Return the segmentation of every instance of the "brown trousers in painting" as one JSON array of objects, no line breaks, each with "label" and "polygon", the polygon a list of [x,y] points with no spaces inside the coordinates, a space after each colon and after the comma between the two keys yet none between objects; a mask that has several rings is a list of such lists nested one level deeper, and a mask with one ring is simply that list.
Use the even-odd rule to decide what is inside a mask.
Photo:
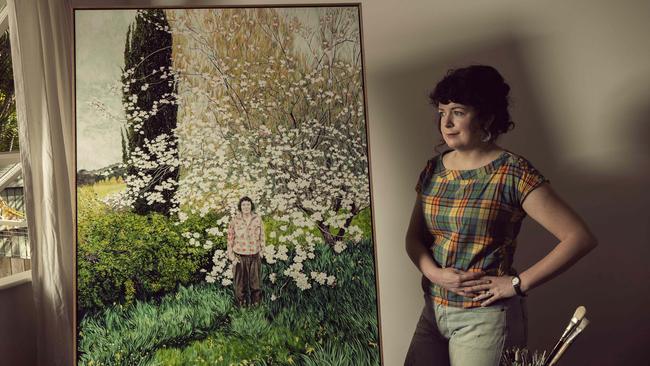
[{"label": "brown trousers in painting", "polygon": [[247,255],[236,254],[237,262],[234,269],[234,278],[235,296],[238,306],[255,305],[260,303],[262,294],[261,289],[261,258],[259,254]]}]

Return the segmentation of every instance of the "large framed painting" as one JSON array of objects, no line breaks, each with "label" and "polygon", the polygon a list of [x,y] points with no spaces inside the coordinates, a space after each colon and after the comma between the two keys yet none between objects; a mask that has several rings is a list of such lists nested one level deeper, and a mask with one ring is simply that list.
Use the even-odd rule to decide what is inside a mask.
[{"label": "large framed painting", "polygon": [[360,4],[223,8],[74,9],[75,65],[77,235],[76,256],[76,344],[78,365],[381,365],[381,357],[364,80]]}]

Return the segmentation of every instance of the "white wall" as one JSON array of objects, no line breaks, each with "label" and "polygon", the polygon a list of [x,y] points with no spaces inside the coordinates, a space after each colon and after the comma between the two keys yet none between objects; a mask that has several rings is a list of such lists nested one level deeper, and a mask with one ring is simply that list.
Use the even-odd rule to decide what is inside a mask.
[{"label": "white wall", "polygon": [[[650,33],[650,1],[559,1],[486,0],[448,1],[412,0],[400,2],[389,0],[362,0],[372,174],[381,301],[384,365],[401,365],[421,307],[419,276],[403,250],[403,238],[415,195],[413,186],[438,137],[425,96],[448,68],[483,62],[497,67],[511,84],[513,95],[513,118],[518,126],[503,141],[505,147],[527,157],[551,180],[553,186],[582,215],[600,240],[600,247],[563,276],[530,293],[530,348],[550,349],[578,303],[586,305],[591,324],[565,357],[568,365],[599,365],[640,364],[647,344],[650,300],[647,289],[649,248],[648,216],[649,148],[646,141],[650,135],[650,46],[645,37]],[[521,270],[537,260],[554,245],[554,238],[529,221],[523,227],[516,263]],[[142,1],[137,4],[171,5],[232,4],[272,4],[280,1]],[[104,1],[73,0],[73,4],[109,5]],[[137,2],[114,0],[110,6],[129,5]],[[309,1],[281,1],[296,4]]]}]

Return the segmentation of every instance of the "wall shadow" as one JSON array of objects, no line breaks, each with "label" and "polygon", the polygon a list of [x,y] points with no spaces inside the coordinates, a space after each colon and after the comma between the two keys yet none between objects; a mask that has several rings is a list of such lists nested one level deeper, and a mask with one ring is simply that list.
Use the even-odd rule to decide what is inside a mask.
[{"label": "wall shadow", "polygon": [[[509,32],[489,39],[458,45],[452,49],[418,57],[418,64],[404,64],[369,76],[373,81],[369,119],[371,128],[373,115],[380,114],[387,124],[373,142],[373,157],[384,158],[393,171],[389,173],[375,169],[380,177],[391,176],[393,181],[376,184],[395,196],[389,200],[391,209],[383,211],[380,203],[376,213],[379,222],[393,222],[400,230],[408,221],[408,216],[397,216],[410,211],[415,181],[426,160],[434,155],[433,148],[440,139],[432,117],[433,107],[428,105],[427,94],[448,68],[477,63],[491,64],[500,70],[510,84],[514,95],[512,113],[516,128],[502,139],[502,146],[526,157],[551,180],[552,186],[584,219],[599,239],[600,246],[567,272],[533,291],[528,299],[529,313],[529,349],[550,350],[561,334],[577,306],[586,305],[591,324],[564,356],[563,365],[603,365],[638,364],[648,358],[643,351],[647,343],[650,299],[646,283],[650,275],[649,266],[645,262],[649,255],[649,235],[648,194],[644,192],[650,184],[650,175],[644,168],[628,176],[605,175],[579,166],[572,166],[562,159],[551,136],[546,105],[535,84],[530,65],[523,56],[526,39]],[[557,240],[528,217],[522,229],[515,264],[520,271],[528,267],[551,250]],[[627,114],[629,124],[638,138],[646,141],[650,134],[648,95],[638,95],[633,113]],[[414,275],[408,274],[414,280],[410,285],[386,289],[400,288],[400,293],[383,292],[382,297],[419,296],[419,283]],[[398,249],[383,249],[394,258],[389,263],[410,264],[401,244]],[[645,146],[646,150],[633,152],[646,157],[642,161],[648,162],[648,144],[639,143],[634,146]],[[390,323],[384,323],[384,341],[390,332]],[[417,316],[408,316],[414,330]],[[397,268],[380,268],[380,272],[389,273]]]},{"label": "wall shadow", "polygon": [[[629,158],[643,163],[635,174],[596,174],[578,166],[559,166],[550,173],[553,186],[572,207],[582,216],[599,240],[599,247],[561,276],[534,291],[530,300],[531,348],[543,349],[553,344],[578,305],[586,305],[590,325],[563,357],[563,363],[570,365],[637,365],[647,363],[647,340],[650,335],[650,316],[647,310],[650,306],[650,297],[647,282],[650,277],[650,267],[646,261],[650,256],[650,215],[648,211],[650,200],[647,190],[650,185],[650,175],[648,171],[650,152],[646,141],[650,136],[649,92],[626,101],[626,105],[612,105],[612,110],[626,110],[624,121],[617,117],[616,123],[627,126],[638,140],[628,142],[638,148]],[[544,229],[529,221],[522,230],[521,247],[516,260],[522,269],[544,255],[553,239]]]}]

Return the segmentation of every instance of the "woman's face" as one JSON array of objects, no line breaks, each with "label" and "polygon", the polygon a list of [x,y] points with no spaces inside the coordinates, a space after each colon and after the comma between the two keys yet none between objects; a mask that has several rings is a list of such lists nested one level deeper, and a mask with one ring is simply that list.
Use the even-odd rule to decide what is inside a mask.
[{"label": "woman's face", "polygon": [[452,102],[448,104],[438,103],[438,112],[440,119],[440,129],[445,143],[451,148],[457,150],[465,150],[474,148],[480,145],[485,134],[484,133],[477,118],[476,110],[472,107],[457,103]]},{"label": "woman's face", "polygon": [[244,214],[250,214],[251,212],[252,207],[251,202],[247,201],[243,201],[241,204],[241,212]]}]

